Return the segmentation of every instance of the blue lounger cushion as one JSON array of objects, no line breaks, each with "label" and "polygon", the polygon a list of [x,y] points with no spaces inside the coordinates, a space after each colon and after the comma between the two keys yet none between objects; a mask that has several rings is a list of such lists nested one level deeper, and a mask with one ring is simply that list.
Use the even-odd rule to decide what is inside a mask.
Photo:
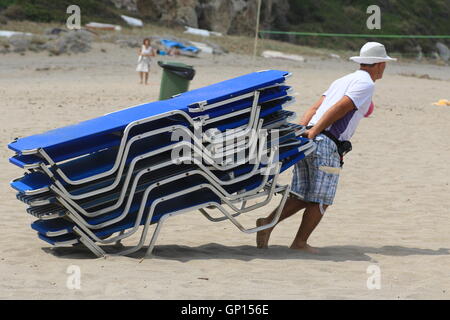
[{"label": "blue lounger cushion", "polygon": [[[134,192],[140,192],[146,183],[154,182],[155,180],[164,178],[172,172],[173,174],[181,172],[183,168],[192,169],[196,169],[196,166],[189,166],[181,168],[175,165],[172,165],[145,175],[139,181],[137,188]],[[96,202],[108,202],[118,198],[122,188],[120,186],[112,191],[86,199],[77,201],[80,206],[86,209],[94,207]],[[73,189],[68,190],[73,194],[82,194],[97,189],[101,186],[109,185],[114,178],[110,177],[105,179],[93,182],[80,187],[78,186]],[[292,137],[292,133],[288,131],[284,131],[278,142],[282,147],[284,142],[291,144],[293,143],[288,141],[297,141],[298,147],[310,141],[301,137]],[[234,178],[247,173],[255,166],[248,164],[244,164],[232,170]],[[153,158],[140,166],[135,166],[134,174],[150,165],[152,163],[160,163],[166,161],[163,156],[158,156]],[[279,159],[282,160],[294,153],[297,147],[289,145],[288,147],[283,147],[279,150]],[[55,195],[52,193],[43,194],[39,199],[40,201],[47,200],[48,203],[55,203]],[[216,171],[215,173],[218,178],[222,180],[228,180],[229,172],[224,172]],[[28,198],[37,198],[37,196],[27,196],[23,195],[21,198],[18,194],[18,199],[28,204]],[[26,210],[31,214],[36,216],[36,209],[32,207]],[[55,206],[49,205],[49,209],[54,211]],[[166,157],[170,157],[170,152],[166,152]],[[150,175],[153,178],[151,179],[145,177]],[[66,212],[61,207],[60,211]],[[44,186],[39,185],[40,189]],[[42,174],[34,173],[40,176]],[[127,195],[130,192],[127,190]],[[294,125],[293,128],[298,127]]]},{"label": "blue lounger cushion", "polygon": [[66,234],[60,236],[54,237],[49,237],[44,235],[40,233],[38,233],[38,237],[42,240],[54,246],[63,245],[71,245],[79,243],[78,236],[72,233]]},{"label": "blue lounger cushion", "polygon": [[53,237],[72,232],[72,229],[74,225],[73,222],[63,218],[59,219],[45,220],[40,220],[36,221],[31,224],[32,229],[33,229],[44,235]]},{"label": "blue lounger cushion", "polygon": [[[121,141],[121,133],[119,132],[109,134],[100,136],[96,136],[86,141],[73,144],[63,144],[56,149],[49,153],[46,151],[55,163],[66,160],[107,149],[111,149],[119,146]],[[34,164],[34,166],[44,163],[48,165],[47,161],[36,154],[28,155],[17,154],[10,159],[11,163],[20,167],[25,168],[25,166],[30,166]],[[169,127],[174,124],[174,120],[165,119],[138,126],[137,126],[131,130],[130,137],[152,130]],[[188,124],[178,119],[176,122],[177,125],[183,125],[187,126]]]},{"label": "blue lounger cushion", "polygon": [[[70,180],[79,180],[96,175],[100,173],[106,172],[112,168],[116,160],[118,151],[116,147],[113,149],[107,149],[58,165],[58,167]],[[178,141],[171,141],[169,136],[157,136],[136,141],[131,147],[128,153],[125,161],[125,165],[129,165],[132,161],[134,159],[144,154],[175,144]],[[65,185],[68,183],[64,182],[62,183]],[[62,181],[64,180],[60,179],[58,180]]]},{"label": "blue lounger cushion", "polygon": [[40,163],[43,163],[44,161],[41,157],[34,155],[15,155],[9,159],[10,163],[11,163],[23,169],[34,168],[38,167]]},{"label": "blue lounger cushion", "polygon": [[[253,103],[253,97],[250,97],[228,104],[215,108],[211,110],[207,110],[193,114],[192,116],[202,116],[206,115],[210,118],[217,117],[229,113],[243,109],[251,107]],[[287,96],[290,89],[290,87],[286,86],[276,86],[278,87],[271,88],[261,92],[258,101],[258,105],[272,101],[276,99],[280,99]]]},{"label": "blue lounger cushion", "polygon": [[163,45],[167,48],[177,48],[182,51],[186,51],[190,52],[197,53],[201,50],[200,49],[194,46],[187,46],[180,42],[168,39],[161,39],[160,42]]},{"label": "blue lounger cushion", "polygon": [[22,193],[18,192],[16,195],[17,200],[23,202],[28,205],[33,206],[37,206],[50,204],[52,202],[48,200],[52,195],[52,194],[49,190],[49,192],[43,194],[31,196],[28,196]]},{"label": "blue lounger cushion", "polygon": [[[98,143],[97,147],[92,145],[92,141],[87,145],[82,148],[78,145],[72,147],[66,146],[55,151],[50,155],[53,161],[57,162],[81,156],[85,154],[93,153],[106,148],[113,148],[119,145],[121,138],[119,134],[105,136],[106,142],[101,140],[102,136],[92,140]],[[150,122],[131,129],[130,137],[142,133],[144,133],[161,128],[168,128],[174,124],[179,125],[188,126],[187,120],[179,116],[172,116],[165,119]],[[279,86],[284,90],[267,89],[272,91],[258,99],[262,104],[263,110],[268,109],[259,116],[266,116],[280,109],[279,107],[273,108],[275,101],[283,102],[287,101],[286,90],[287,86]],[[18,154],[9,159],[11,163],[22,168],[30,167],[36,167],[41,163],[49,164],[44,159],[36,155],[22,155]],[[246,108],[251,107],[251,101],[237,101],[232,104],[210,111],[209,118],[219,117],[225,114]],[[249,114],[244,114],[239,118],[239,122],[236,122],[231,119],[221,121],[227,126],[217,128],[222,131],[227,129],[231,129],[248,122],[248,118]],[[268,107],[272,107],[269,111]],[[208,127],[214,126],[213,124]],[[268,102],[269,104],[265,107]]]},{"label": "blue lounger cushion", "polygon": [[[152,223],[159,221],[160,217],[164,214],[185,208],[191,207],[211,200],[220,201],[218,197],[214,196],[209,199],[197,191],[189,194],[180,196],[174,199],[175,201],[169,201],[163,202],[155,208],[155,211],[152,217]],[[73,222],[63,218],[48,220],[37,220],[30,226],[41,234],[50,237],[58,236],[64,233],[71,233],[74,226]],[[140,205],[141,199],[136,199],[125,219],[104,228],[95,230],[95,234],[100,237],[106,236],[118,231],[129,229],[134,225]],[[95,218],[88,218],[87,222],[94,225],[106,222],[118,217],[122,212],[120,209],[115,211]],[[163,191],[160,190],[151,196],[148,200],[143,214],[143,218],[140,224],[144,223],[148,213],[147,209],[154,200],[171,191],[167,190],[174,184],[165,187]],[[182,188],[177,189],[182,190],[187,187]]]},{"label": "blue lounger cushion", "polygon": [[[11,186],[18,191],[27,195],[32,194],[43,193],[49,190],[52,181],[46,174],[36,171],[17,179],[11,183]],[[65,181],[59,180],[63,185],[68,187],[74,195],[81,194],[97,189],[106,187],[112,184],[116,176],[112,175],[101,179],[99,179],[76,186],[70,186]],[[95,166],[95,162],[90,162],[82,161],[85,159],[75,160],[76,166],[70,167],[71,170],[66,171],[74,178],[80,178],[92,175],[100,170]],[[154,162],[164,156],[158,155],[144,161],[136,167],[136,171],[151,160]],[[127,173],[126,169],[122,174],[124,177]],[[80,165],[85,163],[86,167]],[[165,154],[170,153],[168,150]]]},{"label": "blue lounger cushion", "polygon": [[[137,186],[133,193],[133,196],[142,192],[149,186],[165,178],[198,169],[196,165],[173,165],[153,172],[144,174],[138,182]],[[76,201],[79,206],[85,210],[96,208],[93,211],[99,210],[101,205],[101,209],[105,209],[105,204],[116,205],[121,205],[125,199],[130,194],[130,190],[126,190],[126,197],[122,199],[122,202],[118,203],[119,196],[122,190],[120,188],[110,192]],[[31,207],[27,209],[27,212],[36,217],[52,215],[64,215],[67,209],[59,205],[55,204],[55,200],[50,200],[51,204],[43,206]],[[236,178],[242,175],[249,173],[255,166],[247,163],[234,169],[224,172],[216,171],[215,173],[218,178],[225,181],[229,179],[230,175]],[[297,141],[298,144],[280,148],[278,160],[283,160],[298,152],[297,148],[310,140],[301,137],[297,137],[291,141]],[[47,195],[50,199],[55,197],[51,193]],[[263,167],[262,163],[259,167]]]},{"label": "blue lounger cushion", "polygon": [[[79,123],[75,125],[49,131],[45,133],[19,139],[8,146],[11,149],[20,154],[26,152],[31,152],[41,147],[48,152],[69,143],[85,143],[93,137],[123,130],[128,124],[134,121],[167,112],[180,109],[180,106],[187,106],[202,101],[213,103],[244,94],[260,88],[284,82],[285,77],[288,73],[284,71],[270,70],[262,72],[256,72],[184,93],[174,98],[167,100],[149,103],[111,113],[101,117]],[[187,110],[187,108],[182,107],[182,109]]]},{"label": "blue lounger cushion", "polygon": [[14,189],[21,193],[28,193],[31,191],[35,191],[44,192],[48,191],[48,188],[51,183],[51,181],[49,177],[43,173],[39,172],[33,172],[25,175],[21,178],[17,179],[10,184]]},{"label": "blue lounger cushion", "polygon": [[[212,128],[216,128],[223,132],[226,130],[233,129],[240,126],[244,125],[248,123],[249,119],[248,115],[238,116],[233,118],[233,121],[228,120],[218,121],[206,126],[204,126],[205,130]],[[273,101],[265,105],[261,109],[260,114],[260,118],[265,118],[277,112],[282,110],[282,104],[287,102],[291,100],[291,97],[286,97],[281,99]]]},{"label": "blue lounger cushion", "polygon": [[[161,186],[151,192],[145,206],[147,208],[157,199],[175,192],[177,192],[193,186],[208,182],[204,177],[194,175],[186,177],[168,184]],[[39,220],[32,224],[32,228],[44,235],[49,236],[58,236],[62,233],[71,233],[74,223],[62,218],[51,220]],[[142,198],[138,197],[134,201],[129,211],[124,219],[112,225],[116,231],[112,232],[111,226],[105,227],[96,232],[97,236],[105,235],[130,228],[130,221],[135,222],[137,212],[141,205]],[[163,202],[156,210],[152,219],[152,223],[157,222],[161,216],[170,211],[164,210],[160,211],[162,208],[171,207],[173,212],[185,207],[194,207],[196,199],[191,194],[187,196],[179,196],[177,201],[169,201],[169,204]],[[260,186],[263,179],[263,175],[258,175],[239,183],[225,187],[230,194],[240,190],[246,190],[248,191]],[[118,209],[114,211],[97,217],[85,219],[88,223],[94,225],[106,222],[119,217],[123,213],[123,209]],[[298,152],[284,159],[281,171],[281,173],[297,162],[304,158],[304,153]],[[206,194],[211,193],[212,198],[216,197],[216,202],[220,203],[220,199],[207,188],[202,194],[202,201],[208,198]],[[149,210],[144,210],[142,224],[145,220],[145,217]],[[273,179],[272,175],[269,179]],[[207,201],[214,201],[210,199]]]},{"label": "blue lounger cushion", "polygon": [[[49,154],[55,162],[63,161],[64,160],[77,157],[86,154],[100,150],[114,147],[119,145],[120,141],[120,136],[113,132],[100,136],[94,136],[89,139],[76,141],[71,145],[62,144],[57,147],[53,149],[53,152],[50,150]],[[20,151],[15,150],[18,154],[18,156],[23,156]],[[16,165],[19,165],[15,161],[14,163],[12,159],[10,162]],[[27,158],[32,159],[38,160],[35,158]],[[9,145],[10,147],[14,142]],[[23,161],[22,157],[20,161]],[[42,160],[38,161],[42,163]],[[37,149],[34,150],[37,152]]]},{"label": "blue lounger cushion", "polygon": [[[164,168],[154,172],[147,173],[140,179],[133,196],[142,192],[150,185],[170,176],[171,176],[192,170],[192,166],[179,166],[173,165],[170,167]],[[122,190],[118,188],[112,191],[102,194],[76,201],[79,206],[86,210],[93,208],[99,209],[98,207],[118,200]],[[35,216],[53,214],[64,215],[67,209],[60,205],[54,203],[58,202],[56,200],[49,204],[44,206],[32,207],[28,208],[27,212]],[[126,189],[125,198],[129,197],[130,190]],[[56,196],[52,194],[48,194],[49,199]]]},{"label": "blue lounger cushion", "polygon": [[[108,150],[103,152],[87,156],[82,159],[78,159],[73,162],[67,162],[59,167],[71,180],[77,180],[97,174],[109,170],[113,165],[116,153],[115,150]],[[144,141],[135,142],[132,146],[131,151],[127,156],[127,165],[133,159],[139,155],[141,155],[175,143],[174,141],[170,141],[170,136],[168,135],[163,139],[159,136],[145,139]],[[239,120],[233,119],[221,121],[217,128],[222,131],[239,126],[248,122],[248,116],[239,117]],[[280,101],[272,104],[274,106],[269,106],[264,108],[261,113],[261,117],[267,116],[282,109],[280,104],[289,100],[288,98],[285,98]],[[147,145],[152,145],[152,148],[146,148]],[[96,168],[88,168],[94,164]],[[76,169],[71,169],[72,166]]]},{"label": "blue lounger cushion", "polygon": [[[206,196],[201,190],[194,193],[178,197],[176,201],[166,201],[157,206],[156,211],[152,218],[151,223],[156,223],[165,214],[179,210],[193,208],[191,207],[209,203],[209,201],[219,203],[220,199],[210,194]],[[78,243],[79,236],[73,233],[69,233],[53,237],[46,235],[47,229],[46,224],[40,221],[36,221],[31,227],[35,230],[40,230],[43,232],[38,232],[38,237],[52,245],[61,245]],[[95,231],[94,234],[98,237],[107,237],[117,232],[130,229],[134,227],[136,220],[136,216],[130,216],[116,224]],[[148,217],[145,213],[139,224],[143,225]],[[61,230],[67,229],[67,225],[61,224]],[[186,200],[189,200],[190,204],[186,204]]]},{"label": "blue lounger cushion", "polygon": [[[108,170],[113,164],[115,152],[114,149],[92,154],[83,158],[78,159],[71,162],[67,162],[60,167],[70,178],[75,180],[91,176]],[[11,186],[19,192],[28,194],[35,191],[39,190],[40,193],[48,191],[48,188],[51,182],[50,178],[44,179],[41,172],[33,172],[25,178],[20,179],[12,183]],[[269,113],[268,117],[271,117],[275,111],[281,119],[286,118],[293,113],[285,110],[279,111],[281,108],[280,104],[274,103],[275,107],[269,107],[271,110],[263,110],[262,113]],[[128,162],[129,163],[133,157],[145,152],[139,150],[139,146],[147,143],[145,140],[136,144],[135,152],[130,155]],[[99,188],[108,186],[108,182],[101,181],[95,187]],[[233,120],[235,123],[240,122],[244,123],[249,120],[246,118],[243,120]],[[150,138],[156,141],[165,141],[157,138]],[[88,191],[84,190],[74,194],[81,194]],[[158,148],[157,147],[144,151],[148,152]],[[230,124],[224,123],[222,127],[228,126]],[[61,181],[63,185],[67,185],[66,181]],[[36,178],[36,182],[32,180]]]}]

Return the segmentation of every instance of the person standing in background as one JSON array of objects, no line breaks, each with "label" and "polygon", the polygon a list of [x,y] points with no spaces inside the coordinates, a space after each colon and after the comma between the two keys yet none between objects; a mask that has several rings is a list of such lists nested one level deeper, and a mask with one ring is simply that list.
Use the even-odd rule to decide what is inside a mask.
[{"label": "person standing in background", "polygon": [[138,60],[138,64],[136,70],[140,75],[140,84],[144,84],[147,85],[148,83],[148,79],[150,68],[151,61],[150,57],[156,56],[155,55],[155,51],[151,46],[151,44],[150,39],[146,38],[143,41],[143,46],[139,49],[138,53],[139,57]]}]

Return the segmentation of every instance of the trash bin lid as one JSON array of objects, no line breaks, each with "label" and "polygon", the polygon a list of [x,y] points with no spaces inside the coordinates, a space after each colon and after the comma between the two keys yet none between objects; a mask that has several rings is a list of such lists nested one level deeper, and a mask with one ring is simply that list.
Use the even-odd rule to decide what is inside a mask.
[{"label": "trash bin lid", "polygon": [[174,62],[168,62],[158,61],[158,65],[169,72],[170,72],[179,76],[187,80],[191,80],[194,78],[195,74],[195,69],[191,66],[182,63]]}]

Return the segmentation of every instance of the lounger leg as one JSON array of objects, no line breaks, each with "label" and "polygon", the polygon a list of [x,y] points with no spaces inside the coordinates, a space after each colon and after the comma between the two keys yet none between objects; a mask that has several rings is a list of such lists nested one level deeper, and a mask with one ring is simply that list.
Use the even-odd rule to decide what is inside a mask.
[{"label": "lounger leg", "polygon": [[166,214],[168,215],[163,216],[159,221],[154,232],[148,247],[145,255],[144,258],[147,257],[152,257],[152,252],[154,248],[156,241],[161,229],[164,222],[170,215],[171,214]]},{"label": "lounger leg", "polygon": [[[220,217],[216,218],[211,216],[206,210],[202,208],[203,209],[199,209],[199,210],[209,221],[214,222],[220,222],[228,219],[228,217],[224,216],[225,217]],[[240,212],[233,214],[232,217],[236,217],[240,215],[242,213]]]},{"label": "lounger leg", "polygon": [[80,242],[84,244],[87,248],[99,258],[100,258],[105,256],[100,252],[96,250],[97,249],[93,247],[89,241],[82,237],[80,238]]},{"label": "lounger leg", "polygon": [[[121,244],[122,239],[120,239],[115,242],[115,246],[122,246],[122,242]],[[121,232],[120,230],[119,236],[122,236],[123,235],[125,231],[123,229]]]},{"label": "lounger leg", "polygon": [[245,233],[252,233],[267,229],[275,225],[278,221],[285,204],[288,196],[290,192],[290,186],[287,186],[285,191],[284,191],[282,199],[278,207],[277,211],[273,220],[268,224],[261,226],[247,229],[242,226],[226,209],[221,206],[217,206],[217,207],[235,226],[240,230]]},{"label": "lounger leg", "polygon": [[77,227],[75,226],[73,229],[73,231],[79,235],[80,235],[80,242],[81,242],[93,253],[98,257],[105,257],[106,255],[106,253],[98,246],[88,237]]}]

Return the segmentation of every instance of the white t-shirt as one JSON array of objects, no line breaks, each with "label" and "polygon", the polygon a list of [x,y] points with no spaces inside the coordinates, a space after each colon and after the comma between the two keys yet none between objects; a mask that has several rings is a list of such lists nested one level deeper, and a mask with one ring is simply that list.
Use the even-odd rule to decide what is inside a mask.
[{"label": "white t-shirt", "polygon": [[354,72],[334,81],[328,89],[322,94],[326,97],[308,125],[315,125],[324,114],[334,105],[345,96],[348,96],[353,102],[357,109],[348,112],[345,116],[334,123],[329,127],[326,130],[331,132],[339,141],[350,140],[356,129],[360,121],[368,111],[374,90],[374,83],[368,72],[362,70],[358,70]]}]

